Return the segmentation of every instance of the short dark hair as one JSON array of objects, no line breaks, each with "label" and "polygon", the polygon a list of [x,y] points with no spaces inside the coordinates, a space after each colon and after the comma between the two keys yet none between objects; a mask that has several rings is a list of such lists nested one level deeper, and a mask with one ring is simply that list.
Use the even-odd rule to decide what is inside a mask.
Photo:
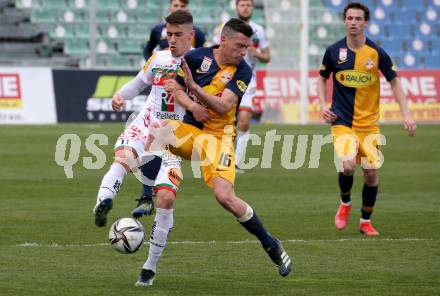
[{"label": "short dark hair", "polygon": [[369,21],[370,17],[370,13],[369,8],[365,5],[361,3],[357,2],[353,2],[346,5],[343,11],[343,18],[345,21],[347,11],[350,9],[358,9],[363,11],[364,13],[364,15],[365,21]]},{"label": "short dark hair", "polygon": [[187,11],[179,10],[177,11],[172,13],[165,18],[165,20],[167,24],[176,25],[193,24],[193,17],[191,13]]},{"label": "short dark hair", "polygon": [[234,32],[239,33],[241,33],[246,36],[250,38],[253,34],[253,30],[251,26],[245,22],[237,18],[231,18],[224,26],[222,30],[222,35],[229,35]]},{"label": "short dark hair", "polygon": [[[189,0],[177,0],[186,5],[189,5]],[[170,5],[174,0],[169,0]]]},{"label": "short dark hair", "polygon": [[245,1],[251,1],[253,5],[254,3],[254,1],[252,0],[236,0],[236,4],[235,2],[236,6],[240,3],[238,2]]}]

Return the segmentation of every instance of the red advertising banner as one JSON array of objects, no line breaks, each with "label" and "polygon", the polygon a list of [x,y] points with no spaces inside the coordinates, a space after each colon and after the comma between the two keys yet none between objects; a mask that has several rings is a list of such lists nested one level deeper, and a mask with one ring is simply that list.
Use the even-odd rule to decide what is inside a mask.
[{"label": "red advertising banner", "polygon": [[[272,109],[274,114],[279,114],[278,120],[288,123],[299,123],[301,85],[300,84],[300,75],[298,71],[291,71],[281,70],[271,71],[259,70],[257,73],[257,94],[254,100],[257,112],[261,112],[267,108]],[[402,86],[409,103],[410,110],[415,120],[419,122],[425,122],[440,123],[440,70],[400,70],[399,75]],[[399,106],[394,98],[390,85],[383,76],[381,78],[381,122],[399,122],[401,119]],[[308,122],[317,123],[321,122],[319,114],[319,108],[316,89],[318,76],[318,70],[314,70],[309,73],[308,93],[309,97],[308,114]],[[331,102],[331,78],[329,81],[328,101]]]}]

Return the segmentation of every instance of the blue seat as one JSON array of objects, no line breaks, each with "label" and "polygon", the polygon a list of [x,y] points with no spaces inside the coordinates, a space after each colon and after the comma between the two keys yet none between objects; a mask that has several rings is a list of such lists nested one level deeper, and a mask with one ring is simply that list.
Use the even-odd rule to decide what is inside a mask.
[{"label": "blue seat", "polygon": [[400,26],[394,25],[386,26],[385,29],[388,33],[388,35],[391,39],[392,38],[396,36],[400,36],[411,37],[415,35],[415,28],[413,25],[409,25],[403,24]]},{"label": "blue seat", "polygon": [[[409,52],[407,52],[403,57],[403,63],[401,66],[402,68],[402,66],[408,69],[414,69],[423,68],[424,66],[421,62],[423,55],[413,51]],[[412,55],[414,58],[414,63],[413,65],[409,65],[405,63],[405,56],[409,54]]]},{"label": "blue seat", "polygon": [[[370,17],[372,21],[374,21],[385,24],[389,24],[392,23],[393,17],[393,10],[387,9],[385,7],[381,6],[376,6],[378,7],[371,7],[370,10]],[[378,10],[381,9],[384,13],[384,14],[383,18],[380,19],[376,17],[376,11]]]},{"label": "blue seat", "polygon": [[[433,6],[429,6],[420,14],[422,23],[423,21],[433,25],[440,24],[440,9],[437,7]],[[436,19],[432,20],[428,19],[427,14],[429,10],[431,10],[435,11],[437,15]]]},{"label": "blue seat", "polygon": [[340,5],[334,5],[331,0],[325,0],[323,1],[326,8],[333,11],[338,12],[338,13],[342,11],[345,4],[342,0]]},{"label": "blue seat", "polygon": [[398,9],[394,15],[394,21],[396,24],[403,25],[405,24],[410,25],[414,25],[418,23],[416,16],[416,11],[405,7],[405,8],[399,10]]},{"label": "blue seat", "polygon": [[440,53],[436,52],[438,53],[432,53],[426,56],[425,65],[426,68],[431,69],[440,69]]},{"label": "blue seat", "polygon": [[[367,31],[367,35],[372,38],[375,38],[382,39],[386,38],[385,26],[382,24],[378,22],[371,22]],[[371,31],[372,26],[373,26],[376,25],[379,27],[379,30],[377,34],[373,35]]]},{"label": "blue seat", "polygon": [[[399,8],[398,3],[399,2],[395,0],[388,6],[386,6],[382,0],[376,0],[377,6],[379,6],[383,9],[391,11],[395,11]],[[372,3],[369,7],[371,8],[375,6]],[[363,3],[366,1],[362,1]]]},{"label": "blue seat", "polygon": [[431,38],[432,52],[440,55],[440,39],[438,38],[433,38],[432,40]]},{"label": "blue seat", "polygon": [[424,1],[404,0],[399,0],[403,3],[402,6],[407,7],[411,9],[419,9],[417,8],[423,9],[426,5],[428,1]]},{"label": "blue seat", "polygon": [[387,52],[392,55],[393,53],[398,52],[404,52],[405,47],[404,46],[404,40],[400,38],[388,38],[382,40],[382,44],[381,47]]}]

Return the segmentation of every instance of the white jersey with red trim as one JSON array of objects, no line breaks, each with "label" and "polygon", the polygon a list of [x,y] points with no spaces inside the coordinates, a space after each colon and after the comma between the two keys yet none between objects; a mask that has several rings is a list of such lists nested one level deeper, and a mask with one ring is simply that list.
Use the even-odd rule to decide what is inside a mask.
[{"label": "white jersey with red trim", "polygon": [[164,90],[163,83],[169,79],[175,79],[177,72],[180,67],[182,57],[173,57],[170,50],[164,50],[157,52],[150,57],[138,75],[145,83],[152,86],[151,91],[146,101],[145,109],[150,110],[156,119],[165,119],[182,120],[186,110],[176,102],[174,102],[173,95],[168,93]]},{"label": "white jersey with red trim", "polygon": [[137,75],[136,79],[140,79],[146,84],[151,86],[151,91],[141,111],[132,122],[131,122],[120,136],[115,146],[115,149],[120,149],[126,146],[132,147],[137,153],[140,157],[144,152],[145,145],[147,141],[150,127],[152,123],[162,119],[182,120],[185,113],[185,109],[174,101],[172,94],[167,93],[163,86],[164,82],[168,79],[175,79],[181,63],[181,57],[173,57],[170,50],[165,50],[157,52],[151,56],[145,64],[143,68]]}]

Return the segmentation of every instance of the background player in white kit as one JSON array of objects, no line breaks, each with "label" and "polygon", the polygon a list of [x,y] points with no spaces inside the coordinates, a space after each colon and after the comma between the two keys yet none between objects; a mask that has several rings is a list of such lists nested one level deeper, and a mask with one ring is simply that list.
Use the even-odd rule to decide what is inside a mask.
[{"label": "background player in white kit", "polygon": [[[251,45],[248,49],[245,60],[251,67],[253,72],[252,79],[240,103],[237,124],[238,129],[237,130],[236,151],[235,152],[237,172],[243,172],[240,168],[240,164],[244,161],[243,157],[244,157],[247,144],[249,137],[250,123],[254,112],[253,99],[256,93],[256,65],[257,61],[264,63],[268,63],[270,60],[270,48],[265,33],[264,28],[251,20],[253,12],[254,4],[253,0],[236,0],[236,13],[239,18],[249,24],[253,28],[254,33],[251,39]],[[212,43],[219,44],[220,40],[220,35],[215,33]],[[217,28],[215,32],[220,33],[221,29]]]},{"label": "background player in white kit", "polygon": [[[129,82],[113,97],[112,104],[113,109],[119,111],[123,109],[125,99],[130,99],[138,94],[148,86],[152,86],[151,92],[143,109],[134,120],[119,137],[115,145],[115,159],[109,170],[103,179],[98,193],[96,205],[94,209],[95,217],[95,224],[100,227],[104,226],[107,221],[107,214],[112,209],[113,200],[118,193],[126,174],[131,171],[136,173],[141,163],[139,159],[144,152],[151,124],[165,118],[182,120],[186,110],[174,102],[172,95],[174,88],[175,78],[180,67],[181,59],[185,53],[191,49],[191,41],[194,35],[192,15],[186,11],[178,11],[171,14],[166,18],[167,38],[170,46],[168,50],[160,51],[154,54],[146,63],[144,67],[133,80]],[[157,263],[166,244],[168,235],[173,226],[173,205],[181,179],[180,159],[169,152],[165,152],[159,174],[156,180],[157,197],[157,210],[151,233],[149,255],[141,271],[148,270],[148,274],[142,272],[136,285],[150,285],[154,277]],[[207,120],[209,117],[207,109],[198,104],[192,104],[188,109],[202,120]]]}]

